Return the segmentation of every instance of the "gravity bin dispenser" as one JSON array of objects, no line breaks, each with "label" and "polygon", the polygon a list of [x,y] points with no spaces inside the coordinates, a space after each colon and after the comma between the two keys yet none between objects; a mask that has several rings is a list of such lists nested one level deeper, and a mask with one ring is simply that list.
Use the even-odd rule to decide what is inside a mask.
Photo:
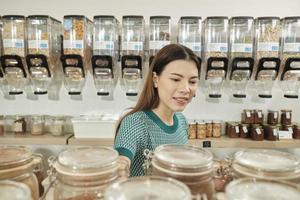
[{"label": "gravity bin dispenser", "polygon": [[283,64],[283,70],[280,79],[280,85],[286,98],[298,98],[299,89],[300,85],[300,17],[287,17],[283,19],[282,28],[283,35],[282,40],[282,49],[281,56]]},{"label": "gravity bin dispenser", "polygon": [[114,86],[114,80],[116,80],[116,69],[117,59],[119,47],[119,23],[117,19],[113,16],[107,16],[101,15],[103,16],[94,16],[93,46],[92,69],[93,71],[94,83],[97,90],[97,95],[102,96],[107,96],[111,94],[113,90]]},{"label": "gravity bin dispenser", "polygon": [[61,22],[53,18],[48,16],[37,15],[27,16],[27,32],[28,36],[27,45],[28,54],[26,57],[26,61],[28,69],[35,95],[42,95],[48,93],[48,87],[53,80],[54,76],[57,72],[57,70],[60,64],[59,59],[61,51]]},{"label": "gravity bin dispenser", "polygon": [[171,20],[170,16],[150,16],[149,35],[149,66],[150,66],[154,57],[159,50],[165,46],[171,43]]},{"label": "gravity bin dispenser", "polygon": [[2,39],[3,49],[1,59],[1,64],[3,71],[3,75],[4,79],[8,86],[8,95],[18,95],[23,93],[24,86],[28,84],[28,73],[25,60],[26,52],[25,41],[26,43],[26,25],[24,16],[16,15],[6,15],[2,17]]},{"label": "gravity bin dispenser", "polygon": [[63,48],[63,55],[61,56],[61,60],[63,68],[64,78],[64,83],[69,95],[81,95],[82,90],[85,84],[88,71],[90,67],[92,54],[92,35],[93,23],[89,19],[84,16],[80,15],[68,15],[64,16],[64,20],[63,25],[64,29]]},{"label": "gravity bin dispenser", "polygon": [[233,98],[246,98],[246,92],[245,92],[253,71],[254,62],[253,55],[254,31],[254,21],[252,17],[232,17],[229,22],[230,41],[229,50],[230,63],[229,66],[229,79],[230,87],[232,91]]},{"label": "gravity bin dispenser", "polygon": [[221,92],[222,86],[226,77],[228,66],[228,17],[208,17],[205,21],[205,32],[204,39],[205,43],[204,48],[204,60],[206,64],[206,71],[205,78],[206,92],[209,98],[219,98],[222,96]]},{"label": "gravity bin dispenser", "polygon": [[255,23],[256,35],[255,50],[256,48],[255,55],[256,59],[255,60],[255,67],[256,71],[255,76],[255,83],[258,93],[258,97],[263,98],[272,98],[272,90],[274,83],[277,79],[280,66],[279,52],[280,52],[279,46],[280,38],[280,17],[258,17]]},{"label": "gravity bin dispenser", "polygon": [[140,87],[142,82],[143,74],[144,53],[145,39],[145,24],[143,16],[123,16],[122,23],[122,36],[121,55],[121,59],[122,81],[124,85],[126,93],[126,96],[137,96]]}]

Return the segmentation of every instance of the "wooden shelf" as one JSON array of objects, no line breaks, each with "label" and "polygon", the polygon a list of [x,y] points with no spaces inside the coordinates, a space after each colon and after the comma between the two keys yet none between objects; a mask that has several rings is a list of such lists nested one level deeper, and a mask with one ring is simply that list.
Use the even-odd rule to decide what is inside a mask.
[{"label": "wooden shelf", "polygon": [[67,143],[68,138],[69,138],[74,134],[66,134],[62,136],[54,136],[50,134],[36,135],[32,135],[28,133],[23,135],[16,135],[12,133],[11,134],[7,134],[3,136],[0,136],[0,144],[3,145],[3,144],[8,145],[36,145],[34,144],[41,145],[66,145]]}]

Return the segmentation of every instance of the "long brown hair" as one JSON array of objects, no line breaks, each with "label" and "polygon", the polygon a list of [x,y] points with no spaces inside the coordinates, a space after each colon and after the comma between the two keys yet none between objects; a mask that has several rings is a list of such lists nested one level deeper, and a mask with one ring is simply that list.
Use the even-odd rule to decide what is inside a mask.
[{"label": "long brown hair", "polygon": [[159,98],[157,90],[154,86],[153,79],[153,71],[159,76],[163,71],[166,65],[173,61],[178,60],[189,60],[194,61],[197,67],[198,71],[198,75],[200,75],[200,70],[201,64],[199,58],[194,54],[192,50],[182,45],[176,44],[171,44],[164,47],[157,53],[152,62],[150,66],[148,74],[142,91],[136,104],[132,109],[132,110],[127,113],[123,116],[121,118],[118,122],[116,130],[116,136],[120,127],[122,120],[127,116],[136,112],[144,110],[149,110],[153,109],[157,107],[159,103]]}]

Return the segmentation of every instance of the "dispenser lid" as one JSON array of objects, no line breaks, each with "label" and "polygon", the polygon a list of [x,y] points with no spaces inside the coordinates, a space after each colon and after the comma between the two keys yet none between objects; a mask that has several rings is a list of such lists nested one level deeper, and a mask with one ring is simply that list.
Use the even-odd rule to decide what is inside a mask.
[{"label": "dispenser lid", "polygon": [[0,147],[0,168],[19,164],[33,160],[32,159],[32,152],[29,148],[25,147],[20,147],[6,146],[2,146],[4,147]]},{"label": "dispenser lid", "polygon": [[23,183],[14,181],[4,180],[5,181],[0,181],[0,199],[11,200],[31,200],[31,192],[28,186]]},{"label": "dispenser lid", "polygon": [[79,147],[75,148],[70,148],[59,154],[57,161],[54,166],[58,172],[63,173],[70,173],[68,172],[77,173],[95,173],[104,170],[109,169],[117,164],[118,157],[118,153],[114,149],[107,147]]},{"label": "dispenser lid", "polygon": [[245,150],[239,151],[235,154],[234,159],[234,163],[235,163],[251,168],[261,171],[279,172],[286,171],[292,171],[296,170],[299,171],[300,167],[300,159],[293,155],[288,153],[275,150],[268,150],[260,149],[262,150],[256,149],[258,150]]},{"label": "dispenser lid", "polygon": [[294,185],[286,183],[281,182],[269,181],[249,179],[239,179],[232,182],[226,187],[226,196],[228,199],[241,200],[241,199],[246,200],[283,200],[289,199],[293,200],[300,199],[300,190]]},{"label": "dispenser lid", "polygon": [[157,161],[169,166],[172,166],[173,168],[192,169],[197,169],[210,168],[212,165],[212,160],[213,156],[210,152],[200,148],[194,146],[188,145],[182,145],[166,144],[168,145],[163,145],[156,148],[154,153],[154,157]]},{"label": "dispenser lid", "polygon": [[147,199],[156,200],[170,200],[168,199],[177,200],[191,200],[191,194],[187,186],[180,182],[176,180],[170,178],[158,177],[137,177],[124,181],[113,184],[105,190],[104,199],[107,200],[149,200]]}]

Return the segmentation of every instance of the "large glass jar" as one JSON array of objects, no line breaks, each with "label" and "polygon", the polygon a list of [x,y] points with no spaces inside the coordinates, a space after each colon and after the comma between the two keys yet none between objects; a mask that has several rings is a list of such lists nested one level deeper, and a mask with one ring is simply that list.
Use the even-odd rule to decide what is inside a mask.
[{"label": "large glass jar", "polygon": [[292,154],[275,150],[268,150],[258,149],[256,150],[245,150],[239,151],[235,153],[232,165],[233,174],[235,178],[249,177],[258,179],[269,180],[273,180],[286,181],[291,182],[300,183],[300,159],[293,155]]},{"label": "large glass jar", "polygon": [[127,180],[115,183],[108,187],[105,192],[104,196],[104,200],[139,200],[146,199],[165,200],[169,199],[170,200],[191,200],[191,194],[187,186],[180,182],[176,180],[170,178],[160,177],[136,177]]},{"label": "large glass jar", "polygon": [[293,184],[282,182],[275,181],[257,180],[249,178],[245,178],[247,179],[242,179],[236,180],[230,183],[226,188],[226,200],[283,200],[292,200],[300,199],[300,192],[299,187]]},{"label": "large glass jar", "polygon": [[0,181],[0,199],[5,200],[32,200],[30,188],[26,185],[22,183],[13,181],[5,180],[4,181]]},{"label": "large glass jar", "polygon": [[32,115],[31,118],[31,131],[30,131],[32,135],[39,135],[43,134],[44,120],[44,116],[42,115]]},{"label": "large glass jar", "polygon": [[35,161],[31,150],[25,147],[0,147],[0,180],[11,180],[23,183],[27,185],[30,188],[33,200],[38,200],[39,198],[39,191],[38,182],[36,177],[33,172],[34,164],[34,160]]},{"label": "large glass jar", "polygon": [[193,195],[199,195],[206,196],[210,200],[212,200],[214,193],[214,185],[212,180],[213,174],[213,163],[212,159],[213,157],[211,153],[203,149],[198,148],[193,146],[185,145],[163,145],[156,148],[151,162],[152,164],[152,171],[153,175],[157,176],[170,177],[178,180],[186,184],[190,189]]},{"label": "large glass jar", "polygon": [[74,200],[97,199],[102,198],[105,188],[119,178],[119,170],[118,153],[113,149],[106,147],[79,147],[75,148],[71,148],[60,153],[56,161],[53,166],[57,173],[57,183],[54,189],[54,200]]}]

